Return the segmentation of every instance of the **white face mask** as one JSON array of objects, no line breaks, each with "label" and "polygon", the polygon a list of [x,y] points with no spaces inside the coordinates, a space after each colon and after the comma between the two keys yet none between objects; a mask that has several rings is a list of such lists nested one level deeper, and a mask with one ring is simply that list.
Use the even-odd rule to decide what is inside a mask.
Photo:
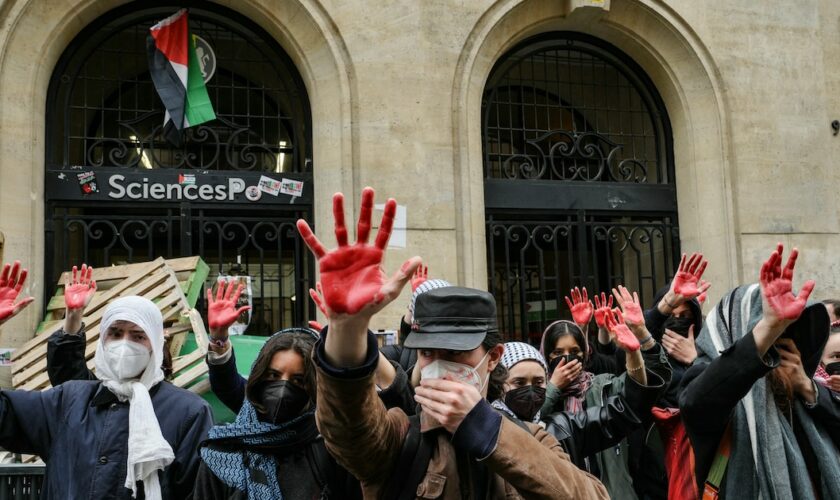
[{"label": "white face mask", "polygon": [[127,340],[115,340],[107,343],[104,347],[104,352],[107,363],[115,375],[121,380],[133,379],[139,377],[143,372],[147,366],[151,357],[151,353],[148,348],[135,342]]},{"label": "white face mask", "polygon": [[489,378],[489,372],[484,378],[478,373],[478,369],[485,361],[490,353],[489,350],[475,367],[460,363],[439,359],[436,360],[422,368],[421,373],[421,379],[440,379],[447,375],[449,380],[457,381],[474,386],[482,395]]}]

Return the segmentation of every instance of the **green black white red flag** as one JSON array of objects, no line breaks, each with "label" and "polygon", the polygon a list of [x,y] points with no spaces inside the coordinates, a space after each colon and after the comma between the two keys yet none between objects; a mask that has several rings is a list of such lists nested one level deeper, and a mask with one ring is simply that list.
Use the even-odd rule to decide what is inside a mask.
[{"label": "green black white red flag", "polygon": [[157,91],[166,109],[164,121],[164,134],[170,142],[177,145],[181,144],[181,131],[189,127],[201,124],[216,118],[202,75],[195,49],[195,39],[189,32],[187,9],[183,9],[153,26],[147,39],[148,60],[151,77]]}]

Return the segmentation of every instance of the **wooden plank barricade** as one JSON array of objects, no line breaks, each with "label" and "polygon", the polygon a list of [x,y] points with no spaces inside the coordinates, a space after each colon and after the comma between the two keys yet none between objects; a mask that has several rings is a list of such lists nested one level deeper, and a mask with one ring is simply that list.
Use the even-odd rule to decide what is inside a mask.
[{"label": "wooden plank barricade", "polygon": [[[177,259],[167,260],[158,257],[155,261],[94,269],[93,279],[97,282],[97,291],[86,310],[83,320],[86,339],[85,357],[89,368],[94,369],[93,357],[99,337],[100,322],[106,306],[112,301],[122,296],[137,295],[145,297],[156,303],[164,319],[165,334],[173,361],[172,382],[180,387],[188,387],[207,372],[206,364],[202,361],[208,344],[207,336],[200,314],[193,309],[210,268],[197,256]],[[56,293],[47,305],[44,320],[39,326],[35,337],[14,352],[12,359],[12,381],[16,389],[43,390],[50,387],[46,369],[47,338],[63,326],[64,304],[63,289],[67,270],[59,279]],[[189,330],[195,333],[198,349],[180,357],[180,351]]]}]

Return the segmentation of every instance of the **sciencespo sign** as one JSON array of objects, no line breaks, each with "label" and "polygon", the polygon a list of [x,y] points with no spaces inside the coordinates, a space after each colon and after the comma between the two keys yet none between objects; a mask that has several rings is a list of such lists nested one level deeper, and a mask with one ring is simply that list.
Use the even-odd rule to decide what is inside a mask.
[{"label": "sciencespo sign", "polygon": [[154,171],[96,170],[67,169],[47,172],[47,187],[49,199],[151,202],[182,202],[187,201],[219,203],[247,203],[270,204],[311,203],[311,174],[273,174],[242,172],[226,174],[222,172],[183,172],[159,170]]}]

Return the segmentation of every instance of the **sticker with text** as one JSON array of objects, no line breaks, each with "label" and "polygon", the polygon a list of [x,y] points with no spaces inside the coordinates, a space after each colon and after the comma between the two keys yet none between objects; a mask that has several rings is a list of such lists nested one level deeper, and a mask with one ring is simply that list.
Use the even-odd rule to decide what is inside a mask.
[{"label": "sticker with text", "polygon": [[282,179],[282,184],[280,188],[281,193],[295,197],[299,197],[303,195],[303,190],[304,182],[285,178]]},{"label": "sticker with text", "polygon": [[269,194],[273,196],[277,196],[281,191],[281,182],[269,177],[265,176],[261,176],[259,182],[259,189],[263,192]]},{"label": "sticker with text", "polygon": [[81,190],[85,194],[99,193],[99,191],[96,180],[95,171],[88,171],[77,174],[77,176]]}]

